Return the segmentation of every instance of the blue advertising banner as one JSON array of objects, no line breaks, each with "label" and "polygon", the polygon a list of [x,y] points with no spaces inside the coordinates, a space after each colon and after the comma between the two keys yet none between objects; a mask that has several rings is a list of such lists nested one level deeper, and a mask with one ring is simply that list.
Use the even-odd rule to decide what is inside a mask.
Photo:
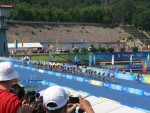
[{"label": "blue advertising banner", "polygon": [[102,59],[108,60],[106,59],[111,60],[112,56],[113,55],[114,55],[114,59],[129,59],[130,61],[130,57],[132,54],[132,58],[143,58],[141,59],[146,58],[147,60],[147,57],[149,53],[150,52],[117,52],[113,53],[92,53],[96,56],[97,60],[104,60]]},{"label": "blue advertising banner", "polygon": [[73,79],[73,76],[69,75],[66,75],[66,78],[69,79]]},{"label": "blue advertising banner", "polygon": [[137,69],[142,69],[143,65],[137,64],[135,65],[127,65],[126,64],[125,69],[134,69],[132,70]]},{"label": "blue advertising banner", "polygon": [[139,89],[131,88],[127,88],[127,91],[126,92],[139,95],[143,96],[144,91]]},{"label": "blue advertising banner", "polygon": [[61,73],[55,73],[55,76],[60,77],[61,77]]},{"label": "blue advertising banner", "polygon": [[112,84],[111,83],[109,87],[112,89],[118,90],[121,91],[123,90],[123,86]]},{"label": "blue advertising banner", "polygon": [[32,71],[36,71],[36,69],[35,68],[31,68]]},{"label": "blue advertising banner", "polygon": [[84,82],[84,78],[80,77],[75,77],[75,80],[80,82]]},{"label": "blue advertising banner", "polygon": [[61,76],[65,78],[66,78],[66,74],[61,73]]},{"label": "blue advertising banner", "polygon": [[90,79],[89,78],[85,78],[84,81],[86,83],[90,83]]},{"label": "blue advertising banner", "polygon": [[[121,91],[134,94],[142,96],[146,96],[150,97],[150,92],[138,89],[127,87],[126,87],[119,85],[108,83],[100,82],[102,81],[93,80],[89,78],[84,78],[71,75],[68,75],[61,73],[49,71],[47,73],[54,76],[60,77],[64,77],[68,79],[77,80],[75,81],[83,82],[94,85],[98,86],[107,87],[105,88],[110,88],[112,89]],[[135,82],[136,76],[130,75],[128,74],[116,73],[116,77],[118,77],[122,79],[131,80],[133,81],[134,80]],[[31,81],[26,80],[22,80],[19,82],[26,83],[32,83],[30,82],[42,83],[44,85],[50,86],[52,85],[56,85],[49,82],[42,80],[44,81],[38,80],[29,80]],[[144,76],[143,78],[142,76],[141,81],[147,82],[147,80]],[[44,73],[44,70],[38,69],[37,71],[41,73],[41,72]],[[103,69],[102,71],[104,71]]]}]

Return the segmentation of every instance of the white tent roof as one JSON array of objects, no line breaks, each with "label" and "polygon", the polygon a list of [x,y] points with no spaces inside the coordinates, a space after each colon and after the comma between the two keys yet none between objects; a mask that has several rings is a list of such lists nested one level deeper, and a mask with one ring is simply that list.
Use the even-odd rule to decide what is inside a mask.
[{"label": "white tent roof", "polygon": [[[43,46],[39,43],[18,43],[18,48],[23,48],[21,47],[28,48],[42,48]],[[8,43],[8,48],[15,48],[15,43]]]},{"label": "white tent roof", "polygon": [[[86,93],[82,92],[78,91],[80,92],[71,89],[69,88],[63,87],[68,90],[69,90],[70,94],[70,95],[77,96],[79,94],[84,98],[90,102],[95,112],[96,113],[144,113],[144,112],[134,109],[124,105],[122,105],[115,101],[105,98],[100,97],[100,98],[90,95]],[[42,95],[43,95],[44,91],[44,90],[39,93]]]}]

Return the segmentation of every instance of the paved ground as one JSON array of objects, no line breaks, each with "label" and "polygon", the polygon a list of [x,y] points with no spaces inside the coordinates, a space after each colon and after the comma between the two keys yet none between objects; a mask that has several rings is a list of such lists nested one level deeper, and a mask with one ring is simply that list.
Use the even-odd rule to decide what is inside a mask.
[{"label": "paved ground", "polygon": [[[67,79],[65,78],[53,76],[45,74],[39,73],[40,72],[35,72],[28,70],[19,68],[15,68],[19,71],[20,75],[20,78],[18,79],[25,80],[29,80],[33,79],[44,80],[54,83],[55,83],[59,85],[68,87],[72,88],[76,90],[79,90],[87,92],[91,94],[92,95],[99,97],[105,97],[110,99],[115,100],[122,103],[122,104],[133,107],[137,107],[148,110],[150,111],[150,98],[148,97],[141,96],[133,94],[130,94],[128,93],[115,90],[103,87],[91,85],[86,83],[79,82],[72,80]],[[118,84],[123,86],[135,88],[144,90],[149,91],[150,91],[150,85],[141,83],[138,83],[131,81],[116,79],[118,80],[116,80]]]}]

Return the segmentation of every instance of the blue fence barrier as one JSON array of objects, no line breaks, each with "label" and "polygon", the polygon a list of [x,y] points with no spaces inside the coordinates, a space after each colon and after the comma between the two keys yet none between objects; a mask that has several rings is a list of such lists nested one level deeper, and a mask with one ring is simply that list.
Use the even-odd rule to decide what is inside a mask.
[{"label": "blue fence barrier", "polygon": [[[58,72],[47,71],[40,69],[36,69],[37,72],[42,73],[46,73],[53,76],[62,77],[72,80],[75,80],[80,82],[84,82],[92,85],[101,86],[116,90],[122,91],[128,93],[134,94],[142,96],[150,97],[150,92],[148,92],[143,90],[127,87],[126,87],[119,85],[108,83],[103,82],[95,80],[93,80],[89,78],[84,78],[76,76],[71,75],[66,73],[65,74]],[[119,78],[129,80],[133,80],[131,81],[135,80],[135,76],[132,76],[127,74],[121,75],[123,74],[119,73],[116,76]],[[42,84],[45,85],[51,86],[51,84],[48,84],[50,83],[44,81],[44,83],[42,80]],[[25,66],[23,67],[28,70],[32,70],[34,69],[30,67],[26,67]],[[22,66],[14,65],[16,67],[20,67]],[[31,82],[33,82],[32,80]]]}]

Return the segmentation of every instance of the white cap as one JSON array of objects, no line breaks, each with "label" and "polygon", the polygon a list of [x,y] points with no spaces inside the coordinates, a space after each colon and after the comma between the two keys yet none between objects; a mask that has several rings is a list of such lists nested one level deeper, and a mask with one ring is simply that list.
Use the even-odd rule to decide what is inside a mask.
[{"label": "white cap", "polygon": [[[58,86],[52,86],[48,88],[47,88],[45,92],[44,91],[43,99],[43,103],[45,107],[49,110],[54,110],[58,109],[62,107],[66,104],[68,100],[68,96],[66,92],[62,87]],[[52,107],[47,105],[49,104],[52,103],[56,104],[57,105],[53,107],[52,105]]]},{"label": "white cap", "polygon": [[0,65],[0,81],[3,81],[12,80],[16,78],[18,78],[18,73],[14,68],[12,63],[10,62],[1,62]]}]

